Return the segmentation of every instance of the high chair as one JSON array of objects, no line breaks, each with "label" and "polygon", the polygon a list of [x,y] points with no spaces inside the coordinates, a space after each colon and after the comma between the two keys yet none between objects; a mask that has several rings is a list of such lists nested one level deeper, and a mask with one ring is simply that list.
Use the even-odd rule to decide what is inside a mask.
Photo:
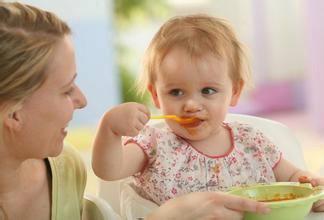
[{"label": "high chair", "polygon": [[[139,196],[130,185],[130,178],[117,181],[104,181],[100,180],[99,187],[99,196],[109,202],[113,209],[124,219],[135,219],[138,217],[143,217],[150,212],[158,207],[156,204]],[[236,121],[249,124],[264,132],[271,141],[278,146],[287,160],[291,162],[296,166],[302,169],[306,168],[301,147],[296,138],[289,129],[289,128],[281,123],[271,120],[259,117],[240,114],[228,114],[225,121],[228,122]],[[162,126],[165,124],[160,122],[152,126]],[[324,219],[324,215],[321,215],[318,219]],[[313,217],[312,220],[317,218]]]}]

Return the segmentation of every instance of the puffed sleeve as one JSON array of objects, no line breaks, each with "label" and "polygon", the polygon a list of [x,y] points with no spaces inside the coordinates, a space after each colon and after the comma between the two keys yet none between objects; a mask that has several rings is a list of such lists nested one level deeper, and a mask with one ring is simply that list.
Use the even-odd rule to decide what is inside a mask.
[{"label": "puffed sleeve", "polygon": [[273,168],[277,165],[281,158],[282,154],[278,147],[260,130],[248,124],[234,123],[232,126],[237,134],[235,140],[244,145],[244,152],[252,155],[256,158],[265,159],[270,167]]},{"label": "puffed sleeve", "polygon": [[250,143],[253,143],[257,148],[262,155],[267,161],[270,167],[274,168],[279,162],[281,158],[282,154],[282,153],[279,149],[263,132],[258,129],[251,126],[247,126],[246,129],[250,130],[250,139],[251,137]]},{"label": "puffed sleeve", "polygon": [[258,130],[256,132],[256,138],[261,140],[261,143],[260,148],[269,164],[274,169],[281,159],[282,155],[282,153],[279,149],[269,138],[265,136],[265,134]]},{"label": "puffed sleeve", "polygon": [[126,148],[128,143],[134,143],[138,145],[144,152],[147,155],[149,163],[151,163],[155,160],[156,154],[157,137],[156,128],[152,127],[153,126],[146,125],[140,132],[137,136],[133,137],[123,137],[123,144]]}]

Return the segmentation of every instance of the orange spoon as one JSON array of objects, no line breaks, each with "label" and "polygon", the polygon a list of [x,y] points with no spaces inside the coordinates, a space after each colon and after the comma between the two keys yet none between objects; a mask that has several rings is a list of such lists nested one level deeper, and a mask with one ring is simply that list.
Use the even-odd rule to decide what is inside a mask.
[{"label": "orange spoon", "polygon": [[192,117],[187,118],[179,117],[175,115],[156,115],[154,116],[149,117],[152,119],[170,119],[175,121],[181,124],[189,124],[194,122],[199,119]]}]

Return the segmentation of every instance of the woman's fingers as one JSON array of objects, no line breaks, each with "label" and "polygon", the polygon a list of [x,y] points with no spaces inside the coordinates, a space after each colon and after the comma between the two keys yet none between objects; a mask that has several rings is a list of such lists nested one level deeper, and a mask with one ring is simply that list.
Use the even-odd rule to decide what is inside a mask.
[{"label": "woman's fingers", "polygon": [[313,206],[312,210],[315,212],[324,212],[324,200],[320,200],[320,201],[314,203]]},{"label": "woman's fingers", "polygon": [[217,214],[215,216],[216,218],[214,219],[230,220],[234,220],[232,219],[239,220],[243,220],[244,216],[244,212],[236,211],[231,209],[221,210],[219,208],[218,212],[219,211],[223,213]]},{"label": "woman's fingers", "polygon": [[264,203],[259,202],[252,200],[234,196],[230,196],[233,198],[226,200],[226,201],[224,205],[226,208],[238,211],[246,212],[244,211],[251,212],[264,213],[268,213],[272,210]]}]

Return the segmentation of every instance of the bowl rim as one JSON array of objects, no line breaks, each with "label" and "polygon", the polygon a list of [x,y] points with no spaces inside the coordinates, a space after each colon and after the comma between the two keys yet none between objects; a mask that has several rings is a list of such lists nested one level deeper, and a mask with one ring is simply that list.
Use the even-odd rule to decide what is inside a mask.
[{"label": "bowl rim", "polygon": [[313,191],[310,195],[303,197],[299,197],[299,198],[281,201],[264,202],[262,202],[267,204],[270,208],[278,208],[295,206],[300,205],[307,205],[304,203],[308,203],[310,204],[324,197],[324,188],[320,188],[314,187],[309,183],[289,182],[276,182],[272,183],[262,183],[236,187],[231,188],[228,192],[230,194],[234,194],[235,192],[247,189],[259,188],[277,186],[298,186],[296,187],[311,189],[309,190]]}]

